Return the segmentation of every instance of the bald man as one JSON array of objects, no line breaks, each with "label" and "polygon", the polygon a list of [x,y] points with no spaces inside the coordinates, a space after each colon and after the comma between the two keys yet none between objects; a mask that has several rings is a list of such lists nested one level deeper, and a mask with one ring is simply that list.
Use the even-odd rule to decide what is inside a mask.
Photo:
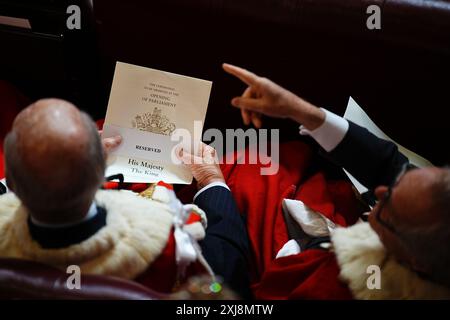
[{"label": "bald man", "polygon": [[[156,290],[170,292],[176,283],[182,283],[187,276],[200,273],[218,274],[234,289],[242,295],[247,294],[248,282],[245,271],[247,244],[244,237],[236,238],[220,226],[233,224],[236,232],[245,234],[245,227],[238,214],[234,212],[226,216],[210,207],[207,214],[195,205],[188,207],[197,218],[197,227],[209,221],[207,229],[200,235],[184,230],[185,225],[174,226],[173,205],[175,200],[169,189],[157,185],[151,199],[139,197],[129,191],[99,190],[104,180],[105,162],[105,153],[95,125],[87,115],[68,102],[55,99],[44,99],[36,102],[25,109],[16,117],[11,131],[5,140],[6,181],[11,192],[0,197],[0,256],[34,260],[65,269],[70,265],[78,265],[84,273],[109,275],[136,280]],[[175,239],[173,232],[175,227],[189,238],[205,239],[200,244],[207,262],[201,258],[196,261],[190,261],[184,256],[175,256],[175,251],[185,253],[186,248]],[[103,141],[105,148],[112,147],[120,141],[114,139]],[[220,262],[225,258],[229,260],[228,266]]]},{"label": "bald man", "polygon": [[81,220],[89,210],[93,199],[103,180],[103,175],[105,168],[105,163],[99,139],[93,139],[98,133],[87,115],[79,112],[75,107],[64,101],[53,99],[39,101],[27,108],[17,116],[13,124],[13,130],[7,135],[5,142],[6,178],[9,186],[32,213],[32,219],[47,224],[67,224]]}]

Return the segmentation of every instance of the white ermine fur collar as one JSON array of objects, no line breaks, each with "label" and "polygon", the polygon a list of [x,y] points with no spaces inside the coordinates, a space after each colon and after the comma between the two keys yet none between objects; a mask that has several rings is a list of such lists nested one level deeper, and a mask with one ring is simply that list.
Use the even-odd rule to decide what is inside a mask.
[{"label": "white ermine fur collar", "polygon": [[131,279],[144,272],[165,248],[172,226],[172,215],[167,204],[141,197],[126,191],[107,190],[109,191],[98,191],[95,200],[96,204],[106,209],[107,213],[106,225],[95,234],[81,243],[58,249],[44,249],[35,241],[31,238],[27,223],[28,213],[14,194],[10,193],[0,197],[0,256],[33,260],[64,269],[69,265],[78,265],[84,273],[108,275]]},{"label": "white ermine fur collar", "polygon": [[[347,284],[356,299],[450,299],[450,288],[445,287],[419,277],[415,272],[400,264],[390,255],[388,256],[386,251],[378,236],[368,223],[360,223],[351,227],[335,229],[332,234],[332,241],[337,260],[340,267],[340,279]],[[381,270],[381,289],[369,289],[367,283],[368,278],[374,273],[366,270],[370,265],[379,266]]]}]

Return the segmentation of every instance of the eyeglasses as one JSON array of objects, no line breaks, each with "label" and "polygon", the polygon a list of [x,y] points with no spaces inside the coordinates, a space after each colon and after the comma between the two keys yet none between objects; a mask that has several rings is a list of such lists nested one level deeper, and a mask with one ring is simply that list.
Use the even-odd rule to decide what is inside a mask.
[{"label": "eyeglasses", "polygon": [[411,170],[416,168],[415,166],[409,163],[405,163],[402,167],[399,173],[393,183],[389,186],[387,191],[383,197],[379,202],[379,205],[376,211],[373,212],[374,215],[378,223],[393,233],[398,234],[398,233],[394,227],[390,224],[381,219],[381,213],[386,205],[389,201],[392,195],[392,191],[399,183],[405,174]]}]

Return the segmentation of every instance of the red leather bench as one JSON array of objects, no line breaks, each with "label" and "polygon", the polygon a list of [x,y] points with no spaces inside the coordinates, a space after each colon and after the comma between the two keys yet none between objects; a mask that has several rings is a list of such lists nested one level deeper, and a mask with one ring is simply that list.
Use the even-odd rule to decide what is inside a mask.
[{"label": "red leather bench", "polygon": [[0,258],[0,299],[83,299],[98,300],[102,299],[109,300],[151,300],[164,298],[165,296],[134,282],[114,277],[91,275],[81,275],[81,289],[69,289],[67,286],[67,280],[70,274],[55,268],[36,262],[14,259],[10,259]]}]

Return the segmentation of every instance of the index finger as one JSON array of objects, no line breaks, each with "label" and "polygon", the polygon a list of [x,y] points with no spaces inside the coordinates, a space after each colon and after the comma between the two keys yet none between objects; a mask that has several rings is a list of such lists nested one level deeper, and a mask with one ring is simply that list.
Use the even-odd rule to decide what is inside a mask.
[{"label": "index finger", "polygon": [[251,86],[255,84],[258,78],[258,76],[251,72],[245,69],[232,65],[224,63],[223,65],[223,69],[228,73],[235,76],[248,85]]}]

